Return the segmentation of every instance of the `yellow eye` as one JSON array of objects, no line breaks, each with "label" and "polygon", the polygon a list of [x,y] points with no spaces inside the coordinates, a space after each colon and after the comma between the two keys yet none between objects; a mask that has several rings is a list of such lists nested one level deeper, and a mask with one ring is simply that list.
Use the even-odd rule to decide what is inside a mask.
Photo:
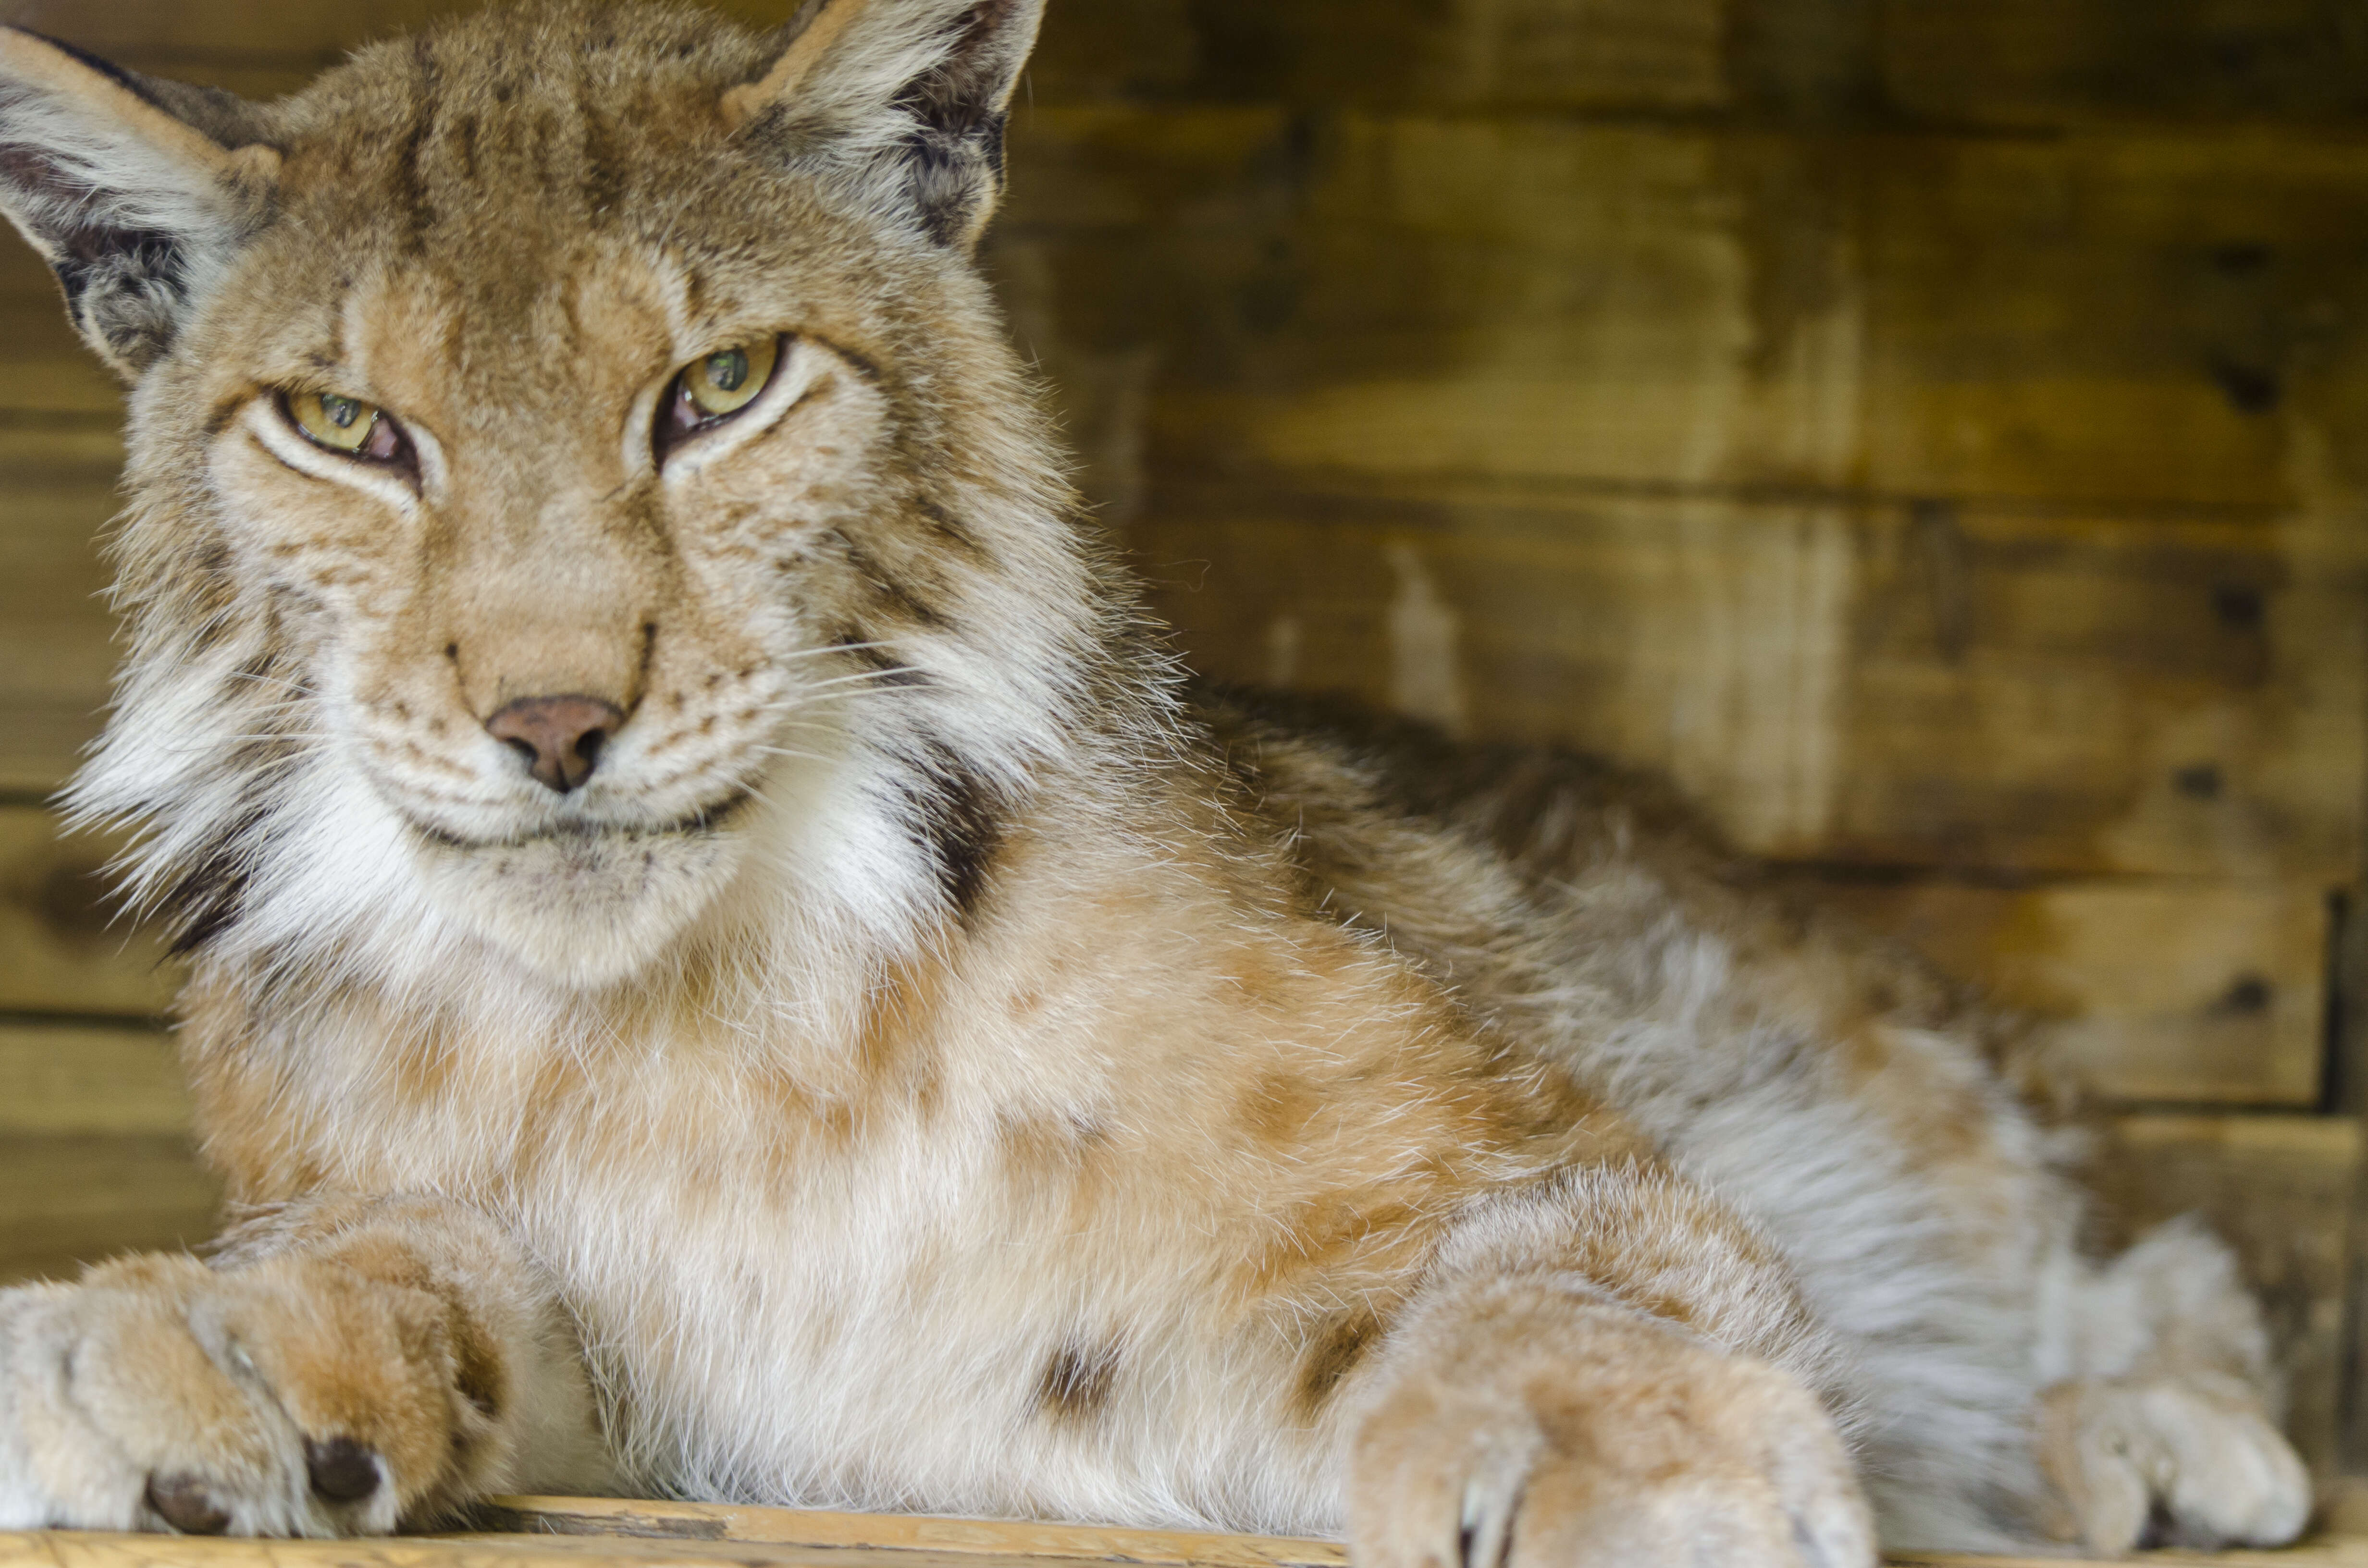
[{"label": "yellow eye", "polygon": [[688,367],[681,375],[683,395],[701,417],[717,418],[740,411],[762,392],[775,371],[780,351],[780,339],[768,337],[710,355]]},{"label": "yellow eye", "polygon": [[[288,394],[286,401],[290,415],[303,434],[316,443],[337,452],[359,456],[375,455],[374,445],[384,445],[383,415],[372,405],[332,393],[298,392]],[[373,435],[381,437],[375,444]]]}]

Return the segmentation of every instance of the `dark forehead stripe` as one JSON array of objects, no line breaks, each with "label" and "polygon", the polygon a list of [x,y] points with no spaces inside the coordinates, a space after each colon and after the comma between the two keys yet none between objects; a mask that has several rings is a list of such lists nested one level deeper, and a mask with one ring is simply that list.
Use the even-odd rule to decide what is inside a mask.
[{"label": "dark forehead stripe", "polygon": [[578,185],[585,208],[596,227],[621,203],[628,190],[627,169],[632,153],[622,144],[607,119],[587,108],[581,117],[581,169]]},{"label": "dark forehead stripe", "polygon": [[422,153],[436,128],[439,108],[441,75],[435,59],[432,40],[424,35],[415,40],[412,53],[415,70],[412,126],[400,142],[393,176],[397,205],[404,215],[404,249],[414,255],[425,249],[427,234],[437,224],[437,212],[422,164]]}]

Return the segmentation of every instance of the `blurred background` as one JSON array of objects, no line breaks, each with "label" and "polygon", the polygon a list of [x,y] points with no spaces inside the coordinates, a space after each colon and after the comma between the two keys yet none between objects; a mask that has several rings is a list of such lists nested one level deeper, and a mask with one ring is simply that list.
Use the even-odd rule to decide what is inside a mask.
[{"label": "blurred background", "polygon": [[[1196,666],[1224,676],[1353,694],[1469,735],[1565,742],[1669,773],[1735,837],[2015,1005],[2088,1075],[2106,1113],[2105,1177],[2136,1220],[2201,1210],[2241,1244],[2294,1374],[2294,1435],[2322,1472],[2368,1471],[2358,1111],[2368,1099],[2368,919],[2347,919],[2360,878],[2368,729],[2368,12],[2355,0],[1056,0],[1013,124],[1011,198],[986,249],[1019,345],[1049,377],[1100,516],[1134,554]],[[0,247],[0,1279],[209,1233],[215,1194],[192,1158],[163,1020],[175,977],[150,938],[107,924],[98,841],[59,839],[45,802],[96,728],[112,650],[95,540],[114,508],[120,395],[67,332],[47,272],[14,244]],[[0,15],[144,70],[274,97],[359,43],[461,6],[428,0],[0,0]],[[791,0],[730,0],[723,10],[769,27]]]}]

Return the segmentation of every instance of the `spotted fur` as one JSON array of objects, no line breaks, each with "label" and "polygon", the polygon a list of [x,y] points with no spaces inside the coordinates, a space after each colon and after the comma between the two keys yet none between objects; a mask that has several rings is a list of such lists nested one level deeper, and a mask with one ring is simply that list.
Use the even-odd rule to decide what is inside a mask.
[{"label": "spotted fur", "polygon": [[[130,506],[113,543],[129,643],[111,724],[73,793],[81,814],[144,830],[123,872],[193,960],[180,1035],[211,1155],[249,1213],[212,1261],[140,1259],[0,1299],[0,1522],[333,1534],[393,1528],[501,1487],[652,1487],[700,1496],[1348,1534],[1372,1568],[1558,1559],[1867,1563],[1875,1546],[2022,1542],[2056,1528],[2126,1547],[2160,1508],[2191,1536],[2275,1541],[2300,1528],[2308,1489],[2280,1439],[2260,1317],[2201,1230],[2162,1232],[2119,1261],[2085,1258],[2062,1148],[2008,1087],[2005,1037],[1959,994],[1883,946],[1783,904],[1647,788],[1577,758],[1489,751],[1182,685],[1136,593],[1067,490],[1054,437],[970,256],[1002,185],[1001,125],[1038,19],[1032,0],[827,0],[764,39],[684,8],[532,0],[367,49],[291,99],[258,108],[113,70],[28,34],[0,31],[0,206],[59,268],[75,320],[131,385]],[[746,415],[668,446],[653,421],[679,366],[779,334],[780,369]],[[624,716],[579,789],[544,786],[487,725],[513,704],[561,698]],[[362,464],[307,443],[283,398],[357,397],[401,421],[404,460]]]}]

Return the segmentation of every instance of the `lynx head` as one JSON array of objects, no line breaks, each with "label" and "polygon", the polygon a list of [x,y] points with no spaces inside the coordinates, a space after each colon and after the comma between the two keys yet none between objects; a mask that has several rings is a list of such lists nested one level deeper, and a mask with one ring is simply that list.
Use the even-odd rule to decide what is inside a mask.
[{"label": "lynx head", "polygon": [[1117,610],[970,254],[1001,187],[1001,128],[1042,0],[818,0],[770,40],[684,9],[558,1],[494,9],[361,52],[295,97],[265,107],[124,72],[36,36],[0,28],[0,205],[56,268],[77,327],[131,385],[131,505],[115,544],[131,647],[108,732],[76,788],[83,810],[149,825],[133,888],[178,914],[187,945],[218,953],[351,957],[426,974],[471,946],[565,988],[605,987],[653,962],[689,930],[777,895],[839,925],[959,919],[989,882],[997,826],[1073,735]]}]

